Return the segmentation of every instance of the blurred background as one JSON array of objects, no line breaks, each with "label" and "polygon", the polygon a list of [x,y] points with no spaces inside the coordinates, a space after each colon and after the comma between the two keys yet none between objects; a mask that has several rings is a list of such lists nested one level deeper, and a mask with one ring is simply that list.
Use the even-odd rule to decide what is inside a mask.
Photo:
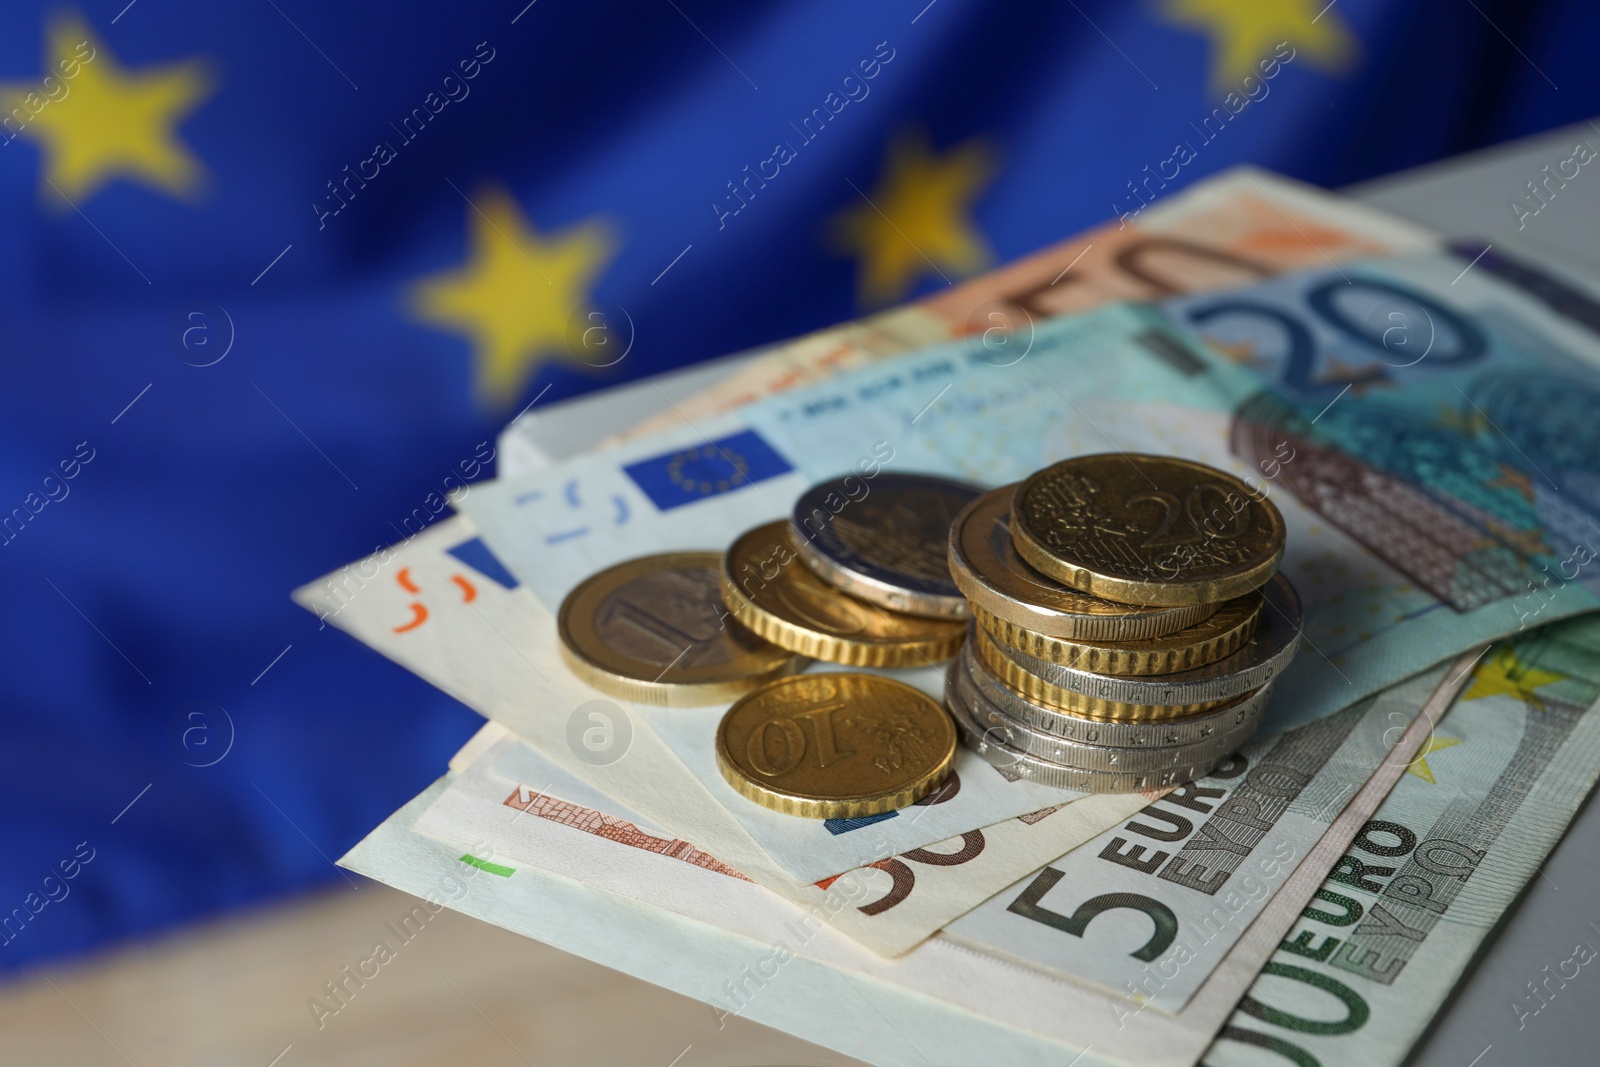
[{"label": "blurred background", "polygon": [[[316,4],[285,0],[229,5],[113,0],[73,7],[7,4],[0,28],[0,595],[5,608],[0,736],[0,911],[0,969],[15,970],[337,881],[335,858],[435,777],[480,718],[291,604],[288,591],[448,514],[447,494],[493,473],[494,436],[519,411],[828,325],[932,290],[1118,216],[1241,161],[1332,188],[1585,119],[1600,111],[1599,8],[1573,0],[1079,0],[1062,5],[966,0],[748,4],[701,1]],[[82,867],[60,900],[40,887],[64,860]]]}]

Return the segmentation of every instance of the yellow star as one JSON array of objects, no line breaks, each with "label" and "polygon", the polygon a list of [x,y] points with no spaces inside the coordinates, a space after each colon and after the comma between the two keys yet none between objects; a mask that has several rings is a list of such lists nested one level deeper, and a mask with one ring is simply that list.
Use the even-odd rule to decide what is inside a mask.
[{"label": "yellow star", "polygon": [[568,343],[569,320],[586,302],[590,287],[614,254],[614,242],[607,228],[597,221],[586,222],[545,240],[531,227],[508,191],[491,187],[478,195],[469,211],[471,251],[467,263],[418,281],[410,292],[414,316],[449,331],[465,334],[474,349],[476,362],[475,386],[481,399],[492,405],[507,405],[519,395],[541,363],[552,356],[577,360]]},{"label": "yellow star", "polygon": [[979,140],[968,141],[941,158],[932,154],[923,138],[902,136],[892,144],[882,176],[865,203],[850,206],[832,219],[832,236],[840,252],[860,257],[859,293],[862,304],[876,307],[902,298],[921,277],[931,272],[949,280],[947,272],[963,277],[983,270],[993,258],[983,238],[970,221],[971,205],[996,172],[991,151]]},{"label": "yellow star", "polygon": [[45,50],[46,74],[36,82],[0,85],[0,112],[15,122],[21,114],[28,116],[19,133],[39,142],[47,159],[40,194],[65,211],[69,202],[90,196],[114,178],[122,177],[183,199],[200,190],[206,170],[177,137],[176,127],[212,92],[212,81],[203,62],[191,60],[130,71],[120,66],[106,45],[97,39],[81,19],[71,15],[54,21],[47,34]]},{"label": "yellow star", "polygon": [[1461,744],[1462,740],[1435,735],[1428,738],[1422,749],[1408,766],[1406,771],[1432,784],[1437,784],[1427,758],[1430,754]]},{"label": "yellow star", "polygon": [[1310,62],[1329,70],[1343,69],[1355,55],[1358,44],[1335,11],[1321,0],[1163,0],[1163,16],[1170,22],[1193,27],[1210,38],[1214,48],[1211,83],[1218,93],[1237,89],[1245,75],[1259,74],[1258,64],[1264,60],[1284,58],[1274,52],[1285,41],[1294,51],[1295,58],[1302,53]]},{"label": "yellow star", "polygon": [[1542,707],[1542,703],[1535,692],[1537,688],[1563,680],[1566,676],[1523,663],[1520,659],[1515,644],[1503,644],[1496,647],[1494,653],[1477,668],[1471,684],[1459,698],[1463,701],[1480,699],[1497,695],[1506,695],[1536,707]]}]

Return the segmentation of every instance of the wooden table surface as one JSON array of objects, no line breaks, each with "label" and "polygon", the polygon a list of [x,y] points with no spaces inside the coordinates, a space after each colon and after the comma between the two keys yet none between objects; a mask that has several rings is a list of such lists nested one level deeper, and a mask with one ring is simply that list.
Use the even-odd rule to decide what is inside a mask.
[{"label": "wooden table surface", "polygon": [[361,888],[332,890],[268,909],[193,926],[158,940],[121,947],[102,956],[25,971],[0,988],[0,1063],[22,1065],[130,1064],[139,1067],[256,1067],[472,1065],[476,1067],[560,1067],[583,1064],[694,1067],[769,1064],[832,1066],[859,1062],[744,1019],[728,1018],[720,1027],[713,1011],[697,1002],[446,909],[435,917],[363,986],[348,982],[347,1004],[319,1020],[307,1002],[318,996],[333,1005],[323,986],[371,954],[374,942],[397,940],[384,927],[412,911],[414,898],[361,878]]}]

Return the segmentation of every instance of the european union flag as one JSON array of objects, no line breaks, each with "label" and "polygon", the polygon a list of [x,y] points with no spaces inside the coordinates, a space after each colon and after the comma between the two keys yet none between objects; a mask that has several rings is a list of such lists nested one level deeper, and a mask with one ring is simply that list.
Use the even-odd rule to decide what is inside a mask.
[{"label": "european union flag", "polygon": [[790,472],[794,467],[756,432],[748,430],[699,445],[666,453],[627,465],[624,470],[660,511],[664,511],[745,487]]},{"label": "european union flag", "polygon": [[[1591,59],[1600,8],[1570,0],[1478,0],[1470,5],[1364,0],[1085,0],[1065,5],[979,0],[597,3],[466,2],[83,3],[11,8],[0,43],[0,598],[11,619],[0,645],[8,685],[0,744],[0,964],[44,957],[335,879],[334,858],[426,784],[481,719],[292,606],[287,591],[447,516],[450,496],[493,470],[495,433],[519,409],[799,334],[934,290],[1121,214],[1243,160],[1336,186],[1600,112],[1600,68]],[[788,470],[784,457],[742,434],[629,472],[659,508],[670,508]],[[39,887],[71,865],[73,893],[57,901]]]}]

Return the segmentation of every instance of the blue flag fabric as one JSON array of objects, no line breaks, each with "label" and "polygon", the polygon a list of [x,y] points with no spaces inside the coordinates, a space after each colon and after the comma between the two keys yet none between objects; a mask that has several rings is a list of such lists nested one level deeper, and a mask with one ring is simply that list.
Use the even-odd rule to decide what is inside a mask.
[{"label": "blue flag fabric", "polygon": [[[11,10],[0,44],[0,597],[6,605],[0,769],[0,966],[20,964],[339,878],[330,860],[427,783],[478,718],[290,604],[289,589],[438,519],[451,492],[492,470],[494,433],[518,409],[805,331],[937,288],[1129,210],[1133,184],[1157,169],[1172,190],[1242,160],[1334,186],[1582,118],[1600,109],[1600,73],[1588,56],[1600,9],[1574,2],[1395,3],[1378,0],[1086,0],[1074,5],[937,0],[747,4],[692,0],[626,5],[569,3],[134,4]],[[664,469],[640,472],[663,508],[688,490]],[[464,545],[458,558],[493,580],[511,580],[487,552]],[[1222,133],[1198,128],[1218,105],[1231,116]]]}]

